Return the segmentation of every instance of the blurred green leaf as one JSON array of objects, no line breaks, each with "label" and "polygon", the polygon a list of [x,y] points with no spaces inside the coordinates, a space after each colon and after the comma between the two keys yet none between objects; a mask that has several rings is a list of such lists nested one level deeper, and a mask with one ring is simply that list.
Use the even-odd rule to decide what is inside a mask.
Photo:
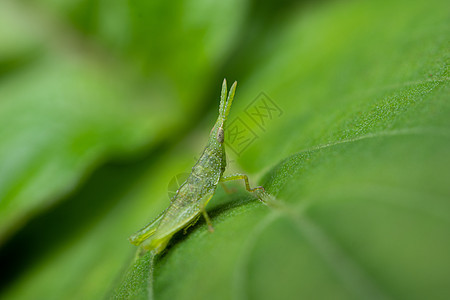
[{"label": "blurred green leaf", "polygon": [[[126,11],[131,14],[134,10],[140,16],[118,19],[124,21],[130,18],[138,23],[127,29],[134,39],[107,51],[105,47],[110,47],[102,22],[116,22],[113,5],[110,9],[97,11],[96,20],[90,23],[101,25],[90,29],[99,40],[89,39],[58,18],[58,14],[72,11],[73,7],[60,7],[58,2],[26,4],[7,1],[0,4],[2,30],[0,32],[0,76],[4,75],[4,80],[0,81],[0,156],[2,163],[0,170],[0,244],[16,230],[22,227],[30,218],[46,209],[74,190],[93,169],[111,157],[128,155],[144,148],[148,149],[166,139],[169,132],[174,136],[194,117],[192,113],[204,98],[197,96],[203,88],[193,82],[204,81],[211,73],[212,67],[220,63],[235,29],[220,27],[217,19],[198,15],[198,9],[184,16],[185,10],[175,11],[162,1],[157,9],[150,7],[144,9],[145,1],[135,2]],[[175,60],[172,54],[170,63],[160,61],[161,51],[168,48],[177,54],[181,45],[189,57],[194,53],[200,57],[184,64],[184,56]],[[181,28],[162,26],[169,20],[159,13],[160,9],[174,14],[169,16]],[[173,31],[154,36],[140,32],[146,28],[156,30],[166,28]],[[18,28],[16,35],[2,28]],[[224,10],[230,9],[232,3],[223,3]],[[119,56],[127,60],[127,66],[118,60]],[[137,66],[135,61],[145,62],[145,66]],[[239,14],[234,14],[231,20],[237,21]],[[46,9],[52,11],[54,15],[46,13]],[[120,42],[115,36],[113,41]],[[121,2],[115,5],[127,5]],[[144,37],[150,39],[144,43]],[[155,43],[155,38],[162,39]]]},{"label": "blurred green leaf", "polygon": [[[128,244],[126,237],[168,206],[167,184],[174,175],[188,171],[212,125],[205,121],[184,140],[177,139],[174,148],[153,151],[145,158],[132,163],[106,166],[97,171],[85,185],[53,212],[35,220],[22,235],[22,245],[37,245],[38,251],[20,253],[20,258],[31,261],[1,296],[10,299],[98,299],[112,293],[119,298],[145,298],[151,293],[158,299],[293,299],[304,298],[333,299],[366,298],[447,299],[450,295],[447,279],[450,275],[449,203],[450,143],[448,68],[448,14],[444,1],[433,0],[425,3],[419,1],[327,2],[319,4],[296,4],[281,12],[269,34],[260,33],[246,41],[244,51],[234,51],[229,70],[238,70],[239,84],[230,120],[238,116],[259,136],[239,157],[229,154],[245,170],[262,175],[260,181],[275,198],[273,205],[264,206],[247,194],[226,195],[219,189],[210,206],[215,232],[210,235],[202,220],[185,235],[181,232],[174,237],[166,251],[151,266],[148,255],[134,262],[135,247]],[[164,72],[178,94],[182,89],[184,96],[174,97],[160,80],[150,88],[171,107],[186,106],[175,113],[174,119],[195,108],[204,100],[190,98],[208,88],[194,80],[210,76],[220,68],[220,63],[195,73],[190,60],[184,76],[176,74],[177,67],[184,59],[180,53],[170,54],[175,63],[164,60],[152,70],[152,57],[145,57],[145,51],[155,54],[181,40],[179,23],[162,29],[166,37],[153,49],[150,36],[140,44],[102,33],[97,17],[105,11],[82,8],[81,4],[104,2],[79,1],[80,6],[54,1],[38,1],[47,5],[54,3],[54,13],[69,16],[73,26],[94,36],[101,45],[110,45],[114,54],[132,65],[133,78],[147,75],[157,77]],[[113,121],[104,119],[105,137],[132,121],[131,129],[141,128],[141,134],[177,137],[176,125],[164,132],[159,110],[150,126],[134,116],[128,119],[119,99],[113,107]],[[284,113],[260,127],[244,111],[263,90]],[[125,12],[141,11],[164,18],[164,11],[184,20],[185,10],[171,10],[169,6],[138,8],[137,4]],[[233,24],[242,34],[241,40],[236,37],[223,45],[243,40],[254,30],[258,33],[258,20],[249,19],[246,23]],[[137,136],[125,147],[115,139],[105,138],[111,148],[126,152],[143,142]],[[92,112],[91,122],[101,123],[100,109],[109,97],[94,97],[99,103]],[[130,13],[130,23],[135,21],[138,35],[145,35],[145,21]],[[81,220],[73,216],[61,221],[61,215],[82,214],[91,202],[93,212]],[[100,91],[116,94],[118,80]],[[269,9],[248,14],[252,17],[271,16]],[[211,7],[207,14],[223,16],[217,27],[222,28],[225,17]],[[129,82],[125,82],[122,93],[129,95]],[[40,229],[47,230],[49,238],[39,237]],[[189,89],[183,80],[193,73]],[[219,96],[219,84],[208,81]],[[199,58],[194,45],[189,58]],[[18,93],[16,88],[11,88],[11,95]],[[208,22],[204,28],[216,28]],[[86,11],[97,12],[85,17]],[[31,43],[23,49],[34,49]],[[52,228],[58,221],[61,228]],[[257,177],[250,176],[253,185]],[[249,6],[256,11],[259,5]],[[58,81],[49,75],[49,81]]]},{"label": "blurred green leaf", "polygon": [[2,162],[0,173],[0,218],[0,241],[15,227],[20,226],[26,218],[47,207],[72,190],[92,168],[100,163],[106,157],[131,150],[154,138],[157,132],[145,115],[138,111],[139,104],[127,104],[120,98],[128,96],[119,85],[114,86],[114,82],[89,66],[79,66],[74,62],[51,58],[43,58],[25,70],[1,82],[0,87],[2,98],[0,113],[0,134],[2,138],[0,145],[0,155]]}]

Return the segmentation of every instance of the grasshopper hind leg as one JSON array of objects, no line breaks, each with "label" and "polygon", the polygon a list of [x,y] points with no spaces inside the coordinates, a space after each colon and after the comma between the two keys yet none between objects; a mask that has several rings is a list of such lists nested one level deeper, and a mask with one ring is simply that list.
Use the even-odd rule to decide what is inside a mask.
[{"label": "grasshopper hind leg", "polygon": [[152,251],[156,254],[158,254],[162,252],[166,247],[173,235],[172,233],[171,235],[167,235],[160,238],[150,239],[145,240],[143,244],[142,243],[142,248],[148,251]]},{"label": "grasshopper hind leg", "polygon": [[143,228],[135,233],[129,237],[129,241],[134,245],[138,246],[141,244],[155,233],[158,226],[161,220],[167,211],[165,210],[155,219]]}]

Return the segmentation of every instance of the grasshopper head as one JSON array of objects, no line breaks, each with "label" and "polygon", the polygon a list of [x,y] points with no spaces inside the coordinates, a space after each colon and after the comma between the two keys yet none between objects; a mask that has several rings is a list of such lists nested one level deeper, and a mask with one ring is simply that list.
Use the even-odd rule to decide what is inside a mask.
[{"label": "grasshopper head", "polygon": [[217,129],[217,134],[216,138],[219,143],[223,143],[224,139],[224,123],[225,123],[229,113],[234,98],[237,82],[235,81],[231,87],[227,98],[227,83],[225,78],[222,85],[222,86],[220,102],[219,111],[219,116],[218,121],[219,125]]},{"label": "grasshopper head", "polygon": [[238,82],[234,82],[230,89],[227,98],[227,86],[226,79],[224,79],[222,86],[220,103],[219,110],[219,116],[214,126],[211,130],[209,143],[219,143],[221,146],[224,142],[224,125],[228,116],[234,96],[237,83]]},{"label": "grasshopper head", "polygon": [[224,123],[225,122],[228,116],[234,98],[237,82],[235,81],[231,87],[227,98],[227,83],[225,78],[222,85],[222,87],[221,96],[219,110],[219,115],[222,119]]}]

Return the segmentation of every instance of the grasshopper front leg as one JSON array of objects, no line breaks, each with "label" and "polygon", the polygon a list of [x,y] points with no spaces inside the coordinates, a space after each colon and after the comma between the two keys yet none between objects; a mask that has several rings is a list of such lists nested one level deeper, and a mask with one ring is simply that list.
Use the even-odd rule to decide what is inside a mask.
[{"label": "grasshopper front leg", "polygon": [[211,232],[214,232],[214,227],[213,229],[212,223],[205,209],[207,204],[212,197],[214,193],[210,193],[206,195],[200,200],[200,201],[199,205],[201,213],[202,213],[208,226],[208,230]]},{"label": "grasshopper front leg", "polygon": [[[246,190],[250,192],[262,191],[264,193],[265,191],[263,187],[262,186],[254,187],[256,188],[251,188],[249,183],[247,175],[243,174],[233,174],[235,175],[223,176],[221,177],[220,182],[223,182],[235,180],[240,180],[240,179],[244,180],[245,184]],[[263,202],[265,202],[259,197],[257,198]]]}]

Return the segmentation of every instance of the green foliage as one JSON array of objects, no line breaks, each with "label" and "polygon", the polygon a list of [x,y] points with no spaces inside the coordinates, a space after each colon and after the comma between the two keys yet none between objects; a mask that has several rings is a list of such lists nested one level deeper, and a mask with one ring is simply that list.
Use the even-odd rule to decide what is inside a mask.
[{"label": "green foliage", "polygon": [[[365,298],[444,299],[450,298],[450,225],[450,129],[448,21],[449,17],[446,1],[357,1],[313,3],[283,1],[283,7],[269,1],[261,5],[244,1],[180,1],[176,4],[165,1],[7,1],[0,2],[0,215],[1,299],[98,299],[104,297],[145,299],[152,295],[157,299],[336,299]],[[128,243],[127,237],[167,207],[167,185],[173,176],[190,170],[203,147],[217,112],[220,85],[223,77],[239,81],[230,121],[239,116],[259,137],[238,157],[229,150],[231,171],[237,167],[250,175],[251,184],[261,183],[274,197],[269,206],[263,205],[236,185],[237,193],[229,195],[219,189],[208,207],[216,232],[209,233],[203,221],[174,237],[166,251],[153,259],[149,254],[134,260],[136,248]],[[261,128],[243,111],[262,90],[284,111]]]}]

